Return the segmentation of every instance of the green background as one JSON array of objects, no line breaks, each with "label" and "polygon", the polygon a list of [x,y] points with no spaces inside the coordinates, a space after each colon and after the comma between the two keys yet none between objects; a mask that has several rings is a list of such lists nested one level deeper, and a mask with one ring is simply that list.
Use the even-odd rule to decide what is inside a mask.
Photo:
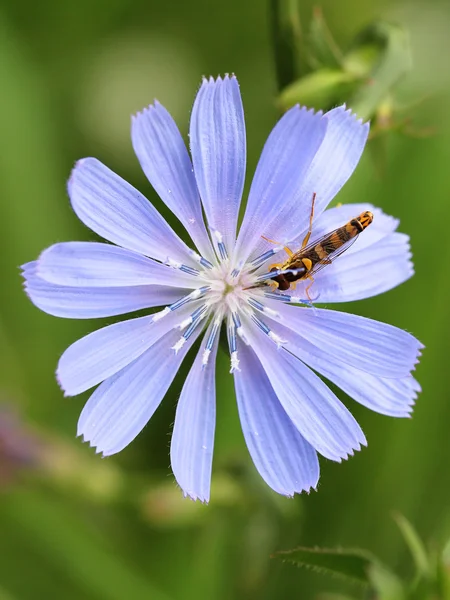
[{"label": "green background", "polygon": [[[227,358],[220,356],[218,414],[211,503],[208,507],[183,499],[170,472],[168,451],[176,401],[187,369],[186,365],[148,427],[129,448],[105,461],[75,438],[77,417],[87,397],[64,398],[53,376],[58,357],[71,342],[111,320],[88,322],[61,320],[39,312],[24,295],[17,266],[37,257],[40,251],[54,242],[95,237],[75,219],[64,188],[75,159],[95,155],[143,191],[165,216],[169,214],[140,171],[129,140],[129,115],[157,98],[171,111],[184,133],[201,76],[236,72],[240,82],[246,116],[248,147],[247,187],[263,144],[278,116],[274,102],[276,91],[268,8],[263,1],[149,0],[43,0],[37,3],[2,0],[0,7],[0,191],[1,213],[0,260],[0,406],[16,413],[16,423],[0,433],[0,599],[85,598],[90,600],[153,599],[317,598],[322,591],[348,589],[343,583],[272,560],[271,553],[299,545],[364,547],[370,549],[402,573],[408,573],[408,554],[392,519],[392,510],[405,514],[425,539],[439,545],[450,535],[450,511],[449,292],[448,207],[450,195],[450,35],[450,10],[447,2],[328,0],[321,4],[335,38],[345,47],[357,31],[376,17],[396,19],[410,30],[415,68],[401,86],[405,99],[421,101],[411,114],[419,127],[434,127],[434,135],[415,139],[392,133],[388,140],[385,173],[380,177],[369,150],[337,199],[342,202],[370,202],[401,219],[400,230],[411,235],[416,277],[383,296],[349,305],[346,309],[399,326],[415,334],[426,346],[417,376],[423,388],[411,421],[378,416],[344,397],[366,434],[370,445],[343,465],[323,460],[319,491],[290,500],[272,493],[259,478],[248,456],[239,426]],[[9,478],[13,441],[22,454],[28,452],[34,467]],[[301,3],[305,21],[310,17],[312,2]],[[354,597],[363,597],[360,588],[348,588]]]}]

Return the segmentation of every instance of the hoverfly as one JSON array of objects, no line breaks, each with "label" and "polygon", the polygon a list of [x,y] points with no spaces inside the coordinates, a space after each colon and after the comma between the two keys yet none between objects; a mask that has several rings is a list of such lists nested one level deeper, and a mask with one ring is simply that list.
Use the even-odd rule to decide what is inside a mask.
[{"label": "hoverfly", "polygon": [[[342,226],[324,235],[308,245],[312,230],[312,224],[314,213],[314,206],[316,194],[314,192],[312,203],[309,228],[301,247],[297,252],[292,252],[288,247],[284,247],[289,258],[283,263],[269,265],[269,272],[277,272],[271,279],[272,284],[281,291],[287,291],[291,286],[293,290],[298,282],[308,279],[310,282],[305,291],[307,298],[311,302],[309,291],[314,281],[314,275],[327,265],[331,264],[335,259],[348,249],[357,238],[359,234],[373,222],[373,214],[369,211],[365,211]],[[268,241],[274,242],[265,238]]]}]

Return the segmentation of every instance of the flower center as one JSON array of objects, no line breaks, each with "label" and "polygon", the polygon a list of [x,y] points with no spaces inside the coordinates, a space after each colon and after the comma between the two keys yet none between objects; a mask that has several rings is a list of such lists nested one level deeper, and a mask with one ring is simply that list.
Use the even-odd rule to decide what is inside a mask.
[{"label": "flower center", "polygon": [[276,293],[264,284],[275,275],[263,267],[267,262],[281,247],[277,247],[246,263],[242,262],[233,266],[222,240],[222,236],[216,232],[218,250],[216,265],[193,252],[192,253],[201,268],[196,269],[169,259],[166,264],[198,278],[198,287],[182,298],[153,316],[154,322],[188,304],[192,306],[192,312],[176,326],[183,333],[172,349],[177,353],[196,330],[207,326],[202,363],[206,367],[211,353],[219,335],[222,323],[226,322],[231,361],[231,372],[238,369],[239,362],[237,352],[237,337],[241,338],[245,344],[251,343],[246,333],[256,326],[280,348],[284,342],[265,321],[279,319],[279,313],[264,302],[265,298],[280,300],[284,302],[296,300],[288,295]]}]

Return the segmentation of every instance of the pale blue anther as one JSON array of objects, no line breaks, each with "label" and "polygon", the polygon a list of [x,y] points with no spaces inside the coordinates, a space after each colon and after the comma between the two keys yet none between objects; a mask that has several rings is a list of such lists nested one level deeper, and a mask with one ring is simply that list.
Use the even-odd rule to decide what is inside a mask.
[{"label": "pale blue anther", "polygon": [[251,265],[255,268],[259,267],[261,265],[268,259],[274,255],[277,251],[276,249],[272,249],[267,251],[252,261]]},{"label": "pale blue anther", "polygon": [[201,257],[200,262],[199,260],[201,266],[208,268],[208,269],[212,269],[213,268],[213,264],[209,261],[203,257]]},{"label": "pale blue anther", "polygon": [[198,270],[183,264],[178,268],[181,270],[181,271],[191,275],[197,276],[199,275],[199,271]]},{"label": "pale blue anther", "polygon": [[207,341],[206,346],[205,345],[206,350],[212,350],[215,339],[220,329],[221,322],[217,323],[218,322],[215,322],[212,328]]},{"label": "pale blue anther", "polygon": [[271,331],[271,329],[262,321],[254,314],[253,313],[251,317],[253,321],[265,334],[269,335],[269,334]]},{"label": "pale blue anther", "polygon": [[263,304],[257,300],[253,298],[249,298],[248,300],[248,304],[254,308],[262,312],[264,312],[265,308]]},{"label": "pale blue anther", "polygon": [[220,241],[219,241],[217,245],[218,245],[218,248],[220,256],[221,259],[224,260],[228,258],[228,254],[224,243]]},{"label": "pale blue anther", "polygon": [[272,299],[285,302],[291,302],[292,298],[292,296],[285,294],[273,292],[266,292],[265,291],[264,296],[270,299]]},{"label": "pale blue anther", "polygon": [[237,350],[236,329],[237,328],[233,325],[230,325],[229,329],[228,327],[228,338],[230,350],[231,353],[238,351]]},{"label": "pale blue anther", "polygon": [[191,292],[191,293],[183,297],[179,300],[173,304],[168,307],[172,312],[176,310],[185,304],[191,301],[195,300],[199,298],[210,290],[210,286],[204,286],[195,291],[198,292],[195,294]]},{"label": "pale blue anther", "polygon": [[207,307],[206,305],[202,305],[202,306],[198,308],[192,313],[191,312],[190,318],[194,321],[204,313]]},{"label": "pale blue anther", "polygon": [[188,327],[182,337],[186,340],[188,340],[191,335],[192,335],[203,316],[203,312],[196,317]]}]

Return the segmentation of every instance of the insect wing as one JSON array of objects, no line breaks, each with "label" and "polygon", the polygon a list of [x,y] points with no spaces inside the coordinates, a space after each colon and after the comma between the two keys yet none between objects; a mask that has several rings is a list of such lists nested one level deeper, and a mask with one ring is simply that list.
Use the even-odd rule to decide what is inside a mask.
[{"label": "insect wing", "polygon": [[326,266],[330,264],[338,257],[346,251],[356,240],[359,234],[351,238],[345,242],[338,248],[335,247],[330,240],[330,234],[325,236],[325,238],[322,243],[318,240],[313,247],[317,246],[318,243],[321,243],[323,249],[327,252],[327,256],[316,263],[313,267],[310,272],[311,275],[315,275]]}]

